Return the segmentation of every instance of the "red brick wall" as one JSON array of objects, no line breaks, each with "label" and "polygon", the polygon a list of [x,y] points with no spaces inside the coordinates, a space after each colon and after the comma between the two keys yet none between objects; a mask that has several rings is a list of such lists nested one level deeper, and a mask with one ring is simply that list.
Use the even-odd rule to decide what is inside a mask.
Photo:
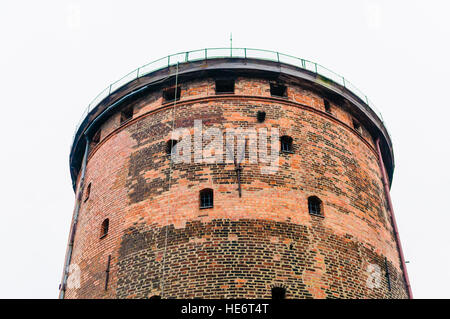
[{"label": "red brick wall", "polygon": [[[134,103],[134,119],[121,127],[119,113],[111,117],[102,127],[101,142],[91,149],[86,172],[86,185],[92,183],[90,197],[81,207],[72,261],[81,267],[81,288],[67,290],[66,298],[145,298],[160,294],[164,287],[164,298],[234,298],[238,297],[270,298],[270,287],[281,285],[287,289],[286,298],[406,298],[397,250],[388,216],[378,163],[371,136],[364,127],[361,135],[352,129],[352,117],[345,108],[331,101],[332,115],[325,113],[323,99],[311,90],[288,84],[288,97],[284,99],[271,98],[268,81],[260,79],[237,78],[234,95],[215,95],[214,80],[206,79],[181,84],[181,98],[172,114],[173,103],[164,103],[158,91]],[[243,163],[241,199],[238,195],[234,164],[174,164],[171,172],[165,149],[171,131],[172,115],[175,114],[175,128],[186,127],[192,130],[194,120],[203,119],[203,128],[252,127],[275,127],[293,138],[294,154],[281,154],[279,171],[273,175],[262,175],[258,164]],[[324,218],[308,214],[307,198],[313,194],[323,200]],[[199,190],[211,187],[214,191],[214,209],[199,209]],[[372,263],[381,268],[380,288],[367,288],[367,268]],[[108,235],[100,240],[101,222],[109,217],[110,226]],[[108,256],[112,256],[108,290],[104,289]],[[262,109],[268,114],[264,123],[257,122],[255,113]],[[389,292],[385,275],[385,256],[388,262],[391,284]]]}]

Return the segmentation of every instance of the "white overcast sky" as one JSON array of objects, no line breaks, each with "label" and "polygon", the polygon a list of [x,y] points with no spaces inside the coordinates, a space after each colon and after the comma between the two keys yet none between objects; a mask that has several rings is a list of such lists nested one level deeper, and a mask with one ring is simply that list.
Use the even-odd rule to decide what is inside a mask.
[{"label": "white overcast sky", "polygon": [[92,98],[110,83],[139,66],[172,53],[209,47],[228,47],[230,31],[233,35],[233,47],[247,47],[274,50],[315,61],[343,75],[365,92],[382,112],[393,140],[396,163],[392,192],[394,206],[414,294],[418,298],[450,298],[450,264],[449,149],[450,18],[450,1],[377,1],[373,0],[315,1],[211,1],[39,1],[1,0],[0,6],[0,99],[2,122],[0,129],[1,139],[0,174],[0,298],[57,298],[74,201],[68,165],[69,149],[74,128],[83,110]]}]

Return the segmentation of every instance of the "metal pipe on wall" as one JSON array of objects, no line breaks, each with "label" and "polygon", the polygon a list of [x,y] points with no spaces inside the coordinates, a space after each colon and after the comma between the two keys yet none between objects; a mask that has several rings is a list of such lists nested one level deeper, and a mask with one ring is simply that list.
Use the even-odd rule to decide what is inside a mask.
[{"label": "metal pipe on wall", "polygon": [[88,155],[89,149],[89,138],[85,135],[86,144],[83,159],[81,171],[81,175],[79,184],[78,191],[76,198],[75,209],[72,224],[72,229],[69,241],[66,255],[66,259],[63,272],[63,276],[61,284],[59,289],[59,299],[64,299],[65,291],[69,273],[69,269],[72,256],[73,247],[78,219],[79,212],[80,206],[82,200],[82,196],[84,188],[84,181]]},{"label": "metal pipe on wall", "polygon": [[395,218],[393,206],[390,195],[389,183],[387,177],[380,146],[380,140],[378,137],[376,141],[376,146],[380,164],[380,169],[381,171],[383,184],[391,218],[391,221],[398,250],[402,269],[403,270],[404,280],[407,288],[408,296],[411,300],[413,297],[408,275],[405,262],[401,243],[398,231],[396,220]]}]

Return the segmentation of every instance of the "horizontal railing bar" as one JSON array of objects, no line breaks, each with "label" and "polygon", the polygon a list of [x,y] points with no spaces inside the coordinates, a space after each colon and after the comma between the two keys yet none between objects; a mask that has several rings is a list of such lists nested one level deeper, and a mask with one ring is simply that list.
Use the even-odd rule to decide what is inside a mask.
[{"label": "horizontal railing bar", "polygon": [[[362,100],[373,111],[374,111],[383,123],[383,118],[380,112],[362,91],[345,78],[337,73],[317,63],[290,55],[264,49],[246,48],[207,48],[181,52],[169,55],[165,57],[157,59],[135,69],[109,85],[108,87],[103,90],[92,100],[84,111],[81,118],[76,127],[73,139],[74,139],[79,128],[85,117],[102,101],[118,89],[129,82],[133,81],[150,73],[178,63],[185,63],[207,59],[228,58],[238,58],[267,60],[289,64],[320,75],[330,80],[343,86]],[[273,54],[273,59],[269,56],[265,57],[259,56],[252,57],[252,52],[266,53]],[[284,57],[300,61],[298,65],[283,61]],[[127,77],[130,77],[129,81],[116,88],[112,87]],[[220,51],[226,52],[224,54],[214,55],[214,51]],[[333,79],[326,75],[326,71],[337,78]],[[166,61],[165,65],[157,65],[163,61]],[[102,95],[106,95],[98,101],[97,101]],[[341,83],[335,79],[341,79]],[[244,55],[239,54],[241,50]],[[325,72],[321,73],[322,68]],[[201,55],[196,54],[201,52]],[[133,73],[136,76],[132,77]]]}]

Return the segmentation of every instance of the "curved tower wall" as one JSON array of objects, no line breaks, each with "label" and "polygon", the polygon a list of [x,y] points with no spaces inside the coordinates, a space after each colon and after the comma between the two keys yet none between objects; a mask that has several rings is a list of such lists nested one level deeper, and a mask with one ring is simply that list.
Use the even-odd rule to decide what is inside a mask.
[{"label": "curved tower wall", "polygon": [[[181,93],[178,102],[165,102],[162,91],[175,84],[173,76],[119,106],[100,123],[95,131],[100,131],[99,140],[91,144],[86,167],[85,180],[71,262],[79,267],[80,287],[66,287],[65,298],[148,298],[156,295],[165,298],[271,298],[271,287],[285,287],[287,298],[406,298],[407,294],[382,182],[375,141],[379,136],[375,126],[346,97],[304,80],[263,70],[252,72],[222,67],[209,73],[205,71],[177,79]],[[238,193],[237,173],[233,163],[186,163],[173,163],[165,150],[173,128],[185,128],[194,136],[194,120],[202,120],[203,134],[207,129],[218,128],[223,133],[228,128],[278,129],[280,136],[287,135],[293,139],[292,153],[280,152],[278,170],[273,174],[261,173],[262,163],[242,162],[241,181],[242,197]],[[234,94],[215,94],[215,80],[225,75],[235,81]],[[206,187],[213,190],[215,207],[201,210],[199,192]],[[323,216],[310,215],[308,207],[309,196],[317,196],[322,202]],[[270,95],[270,84],[275,81],[287,86],[287,96],[283,98]],[[122,111],[131,109],[133,118],[121,124]],[[106,236],[101,236],[102,222],[109,218],[109,228]],[[262,123],[257,120],[257,111],[266,111],[266,119]],[[361,125],[355,131],[354,120]],[[324,103],[328,100],[330,108],[326,110]],[[384,150],[390,145],[389,141],[384,143]],[[393,162],[387,165],[392,170]]]}]

